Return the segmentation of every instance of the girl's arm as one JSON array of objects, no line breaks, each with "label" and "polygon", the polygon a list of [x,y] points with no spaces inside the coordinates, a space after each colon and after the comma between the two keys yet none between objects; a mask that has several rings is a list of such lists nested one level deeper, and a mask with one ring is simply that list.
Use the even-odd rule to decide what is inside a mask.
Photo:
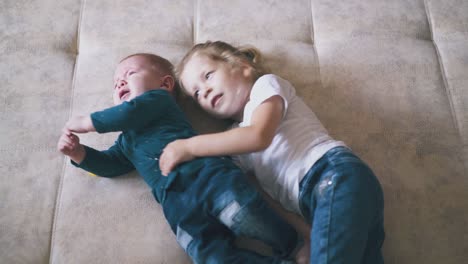
[{"label": "girl's arm", "polygon": [[160,158],[160,167],[163,175],[167,175],[175,166],[182,162],[190,160],[196,157],[231,155],[241,154],[260,151],[266,149],[271,143],[282,118],[284,109],[283,100],[278,94],[266,100],[256,108],[253,114],[250,126],[236,128],[223,132],[196,136],[188,139],[174,141],[166,146]]}]

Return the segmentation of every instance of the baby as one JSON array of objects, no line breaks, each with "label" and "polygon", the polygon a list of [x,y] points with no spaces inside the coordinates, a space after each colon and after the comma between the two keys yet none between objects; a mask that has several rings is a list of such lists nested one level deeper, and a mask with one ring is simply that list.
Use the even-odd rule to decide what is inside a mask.
[{"label": "baby", "polygon": [[[177,166],[167,177],[162,176],[158,160],[165,146],[174,140],[192,137],[196,134],[174,99],[175,81],[172,64],[165,59],[153,54],[140,53],[128,56],[119,63],[115,72],[114,81],[113,98],[115,106],[86,116],[73,116],[65,125],[57,147],[65,155],[69,156],[73,165],[102,177],[113,177],[124,174],[136,169],[150,187],[155,198],[162,206],[166,218],[179,243],[195,263],[288,263],[286,259],[297,249],[300,242],[297,232],[270,209],[255,188],[249,184],[243,172],[227,157],[210,157],[195,159]],[[93,132],[104,133],[115,131],[121,131],[114,145],[102,152],[81,144],[75,133]],[[263,256],[253,252],[235,247],[233,242],[236,237],[241,235],[260,240],[272,247],[275,256]]]}]

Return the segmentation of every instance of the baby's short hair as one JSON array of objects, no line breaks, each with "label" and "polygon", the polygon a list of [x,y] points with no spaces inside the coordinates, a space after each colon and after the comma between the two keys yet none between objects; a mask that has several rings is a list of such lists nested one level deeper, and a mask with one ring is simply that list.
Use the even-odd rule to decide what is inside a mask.
[{"label": "baby's short hair", "polygon": [[173,77],[175,80],[174,65],[166,59],[160,56],[154,54],[148,53],[136,53],[128,56],[124,58],[119,62],[121,62],[132,57],[139,56],[143,57],[149,61],[161,75],[169,75]]},{"label": "baby's short hair", "polygon": [[[176,80],[175,72],[175,68],[173,64],[171,62],[164,58],[160,56],[150,53],[137,53],[124,57],[119,63],[123,62],[123,61],[132,57],[139,56],[140,56],[144,58],[154,67],[158,74],[163,75],[161,76],[169,75],[175,80]],[[179,89],[180,91],[179,85],[177,81],[175,81],[174,85],[173,95],[177,98],[180,96]]]}]

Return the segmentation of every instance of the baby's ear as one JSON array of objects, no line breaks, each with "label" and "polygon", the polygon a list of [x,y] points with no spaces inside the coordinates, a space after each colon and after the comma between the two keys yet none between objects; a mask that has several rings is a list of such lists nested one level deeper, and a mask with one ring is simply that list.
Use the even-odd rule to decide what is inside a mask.
[{"label": "baby's ear", "polygon": [[164,75],[166,76],[162,77],[162,84],[161,86],[166,88],[168,91],[172,93],[174,91],[175,81],[174,77],[173,77],[170,75]]}]

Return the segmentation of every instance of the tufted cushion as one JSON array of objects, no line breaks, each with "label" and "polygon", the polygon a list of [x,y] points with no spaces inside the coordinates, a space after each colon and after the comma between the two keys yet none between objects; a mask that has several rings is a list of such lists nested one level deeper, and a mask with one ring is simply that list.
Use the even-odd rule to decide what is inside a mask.
[{"label": "tufted cushion", "polygon": [[[135,172],[112,180],[95,177],[73,167],[55,148],[62,127],[70,115],[87,113],[110,106],[113,69],[121,58],[135,52],[156,52],[176,64],[194,43],[220,39],[235,44],[253,44],[263,51],[268,66],[276,73],[292,82],[301,96],[322,121],[333,137],[344,141],[374,169],[383,186],[385,195],[385,226],[387,234],[384,249],[385,263],[464,263],[468,257],[466,249],[468,233],[468,172],[468,2],[464,0],[375,0],[311,0],[282,1],[278,0],[199,0],[195,1],[153,0],[100,0],[88,1],[60,0],[3,0],[0,4],[0,254],[1,263],[190,263],[189,259],[178,245],[149,189]],[[196,128],[203,132],[220,129],[225,125],[208,117],[187,101],[184,106]],[[87,134],[80,137],[82,142],[102,150],[114,142],[115,134]]]}]

